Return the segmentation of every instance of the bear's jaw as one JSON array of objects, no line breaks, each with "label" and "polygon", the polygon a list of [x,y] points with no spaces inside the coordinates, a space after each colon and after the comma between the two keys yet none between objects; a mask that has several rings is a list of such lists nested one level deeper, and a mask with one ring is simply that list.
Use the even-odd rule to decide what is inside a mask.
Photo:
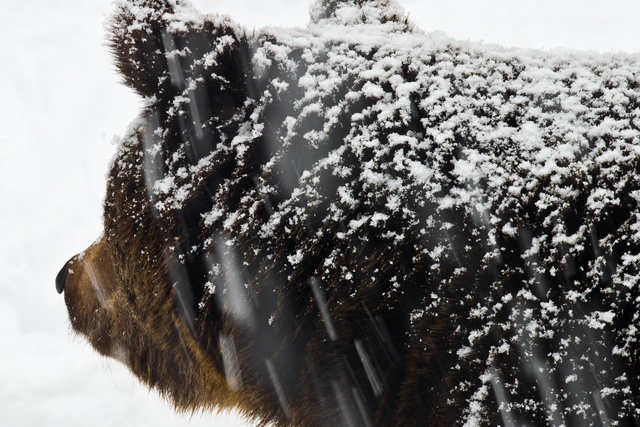
[{"label": "bear's jaw", "polygon": [[116,358],[121,359],[122,351],[115,351],[119,347],[115,338],[119,335],[111,313],[119,309],[116,294],[114,290],[115,279],[109,270],[110,258],[99,241],[95,243],[84,252],[72,258],[61,272],[56,286],[59,290],[63,289],[65,301],[73,330],[77,333],[86,337],[95,349],[102,354],[108,356],[118,354]]},{"label": "bear's jaw", "polygon": [[[226,377],[212,357],[200,348],[191,330],[182,320],[176,309],[171,297],[168,304],[165,297],[159,296],[166,304],[146,299],[136,299],[134,290],[127,287],[129,276],[140,276],[140,265],[123,267],[114,254],[118,250],[103,237],[82,253],[72,258],[63,269],[59,286],[64,289],[64,297],[73,331],[86,338],[101,355],[115,359],[127,366],[140,381],[156,389],[174,403],[178,410],[190,411],[204,408],[213,409],[242,406],[240,399],[229,389]],[[162,356],[168,353],[174,354],[171,359]]]}]

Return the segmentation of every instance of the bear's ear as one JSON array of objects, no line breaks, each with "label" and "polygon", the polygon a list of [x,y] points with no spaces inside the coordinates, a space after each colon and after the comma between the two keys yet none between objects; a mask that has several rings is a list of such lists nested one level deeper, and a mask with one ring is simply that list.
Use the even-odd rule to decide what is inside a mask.
[{"label": "bear's ear", "polygon": [[160,81],[167,72],[167,63],[162,34],[166,31],[167,23],[164,17],[174,13],[176,5],[164,0],[119,1],[115,6],[115,12],[108,24],[109,38],[108,42],[113,54],[116,65],[127,85],[143,96],[151,96],[159,92]]},{"label": "bear's ear", "polygon": [[183,81],[194,68],[194,62],[198,61],[202,63],[215,62],[211,52],[218,49],[221,56],[236,49],[240,39],[244,40],[244,32],[227,18],[215,16],[205,16],[200,13],[185,0],[120,0],[115,7],[115,12],[109,23],[109,44],[115,59],[116,66],[124,78],[126,84],[144,97],[159,96],[181,93],[185,89]]}]

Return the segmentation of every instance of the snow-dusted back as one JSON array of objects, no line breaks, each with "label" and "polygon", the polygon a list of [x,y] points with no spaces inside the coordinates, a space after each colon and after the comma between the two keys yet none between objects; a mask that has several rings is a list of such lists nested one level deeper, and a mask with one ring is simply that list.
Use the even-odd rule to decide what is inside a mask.
[{"label": "snow-dusted back", "polygon": [[[169,70],[143,87],[147,107],[121,146],[113,168],[123,176],[134,168],[145,185],[153,215],[168,222],[167,235],[188,227],[171,249],[179,262],[206,264],[205,275],[189,281],[200,289],[193,307],[182,309],[196,321],[218,307],[251,332],[276,327],[291,313],[282,307],[307,295],[315,302],[302,312],[314,319],[327,343],[347,339],[367,375],[345,389],[368,388],[362,395],[375,399],[392,389],[395,394],[385,398],[441,421],[439,413],[453,409],[461,426],[485,425],[496,420],[504,425],[631,425],[640,421],[640,269],[640,56],[518,50],[458,41],[416,29],[395,1],[323,1],[314,3],[308,28],[246,30],[225,17],[200,14],[182,2],[171,12],[146,7],[147,1],[119,4],[131,21],[111,23],[123,41],[163,23],[162,41]],[[228,381],[241,390],[243,367],[237,365],[232,337],[220,335]],[[266,288],[276,294],[282,305],[268,313],[252,308]],[[375,403],[356,394],[354,405],[360,408],[354,425],[372,424],[376,410],[362,410],[360,398],[375,409]],[[396,318],[374,337],[358,329],[357,322]],[[228,52],[239,52],[242,75],[227,72]],[[149,66],[128,64],[134,86]],[[291,396],[276,388],[284,413],[290,415]],[[132,200],[127,214],[139,216],[140,201]],[[279,365],[266,363],[275,386]],[[206,45],[191,33],[208,34]],[[412,376],[395,385],[396,375]],[[386,328],[396,335],[389,344]]]}]

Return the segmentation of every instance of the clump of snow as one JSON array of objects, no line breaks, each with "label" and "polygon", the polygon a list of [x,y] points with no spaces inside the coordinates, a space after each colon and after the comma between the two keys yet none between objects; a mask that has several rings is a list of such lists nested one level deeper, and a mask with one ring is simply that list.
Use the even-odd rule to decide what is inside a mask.
[{"label": "clump of snow", "polygon": [[312,23],[327,25],[356,25],[361,23],[378,24],[383,24],[388,22],[398,21],[406,16],[406,14],[403,8],[394,0],[371,0],[366,2],[355,0],[340,1],[332,0],[315,0],[310,9]]},{"label": "clump of snow", "polygon": [[603,329],[607,324],[611,324],[615,317],[615,313],[611,311],[605,312],[594,312],[588,320],[588,326],[593,329]]}]

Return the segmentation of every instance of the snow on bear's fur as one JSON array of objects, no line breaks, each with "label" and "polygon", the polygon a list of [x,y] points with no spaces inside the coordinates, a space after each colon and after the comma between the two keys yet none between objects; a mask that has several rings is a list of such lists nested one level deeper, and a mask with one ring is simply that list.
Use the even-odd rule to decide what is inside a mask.
[{"label": "snow on bear's fur", "polygon": [[308,28],[248,30],[224,16],[199,14],[184,0],[132,0],[118,2],[110,24],[110,44],[124,81],[144,98],[144,108],[120,145],[108,179],[102,238],[62,268],[56,287],[65,294],[71,325],[101,353],[121,360],[142,381],[164,393],[179,410],[237,408],[256,422],[300,426],[600,425],[623,426],[640,424],[640,56],[514,50],[457,41],[418,30],[393,0],[315,0]]}]

